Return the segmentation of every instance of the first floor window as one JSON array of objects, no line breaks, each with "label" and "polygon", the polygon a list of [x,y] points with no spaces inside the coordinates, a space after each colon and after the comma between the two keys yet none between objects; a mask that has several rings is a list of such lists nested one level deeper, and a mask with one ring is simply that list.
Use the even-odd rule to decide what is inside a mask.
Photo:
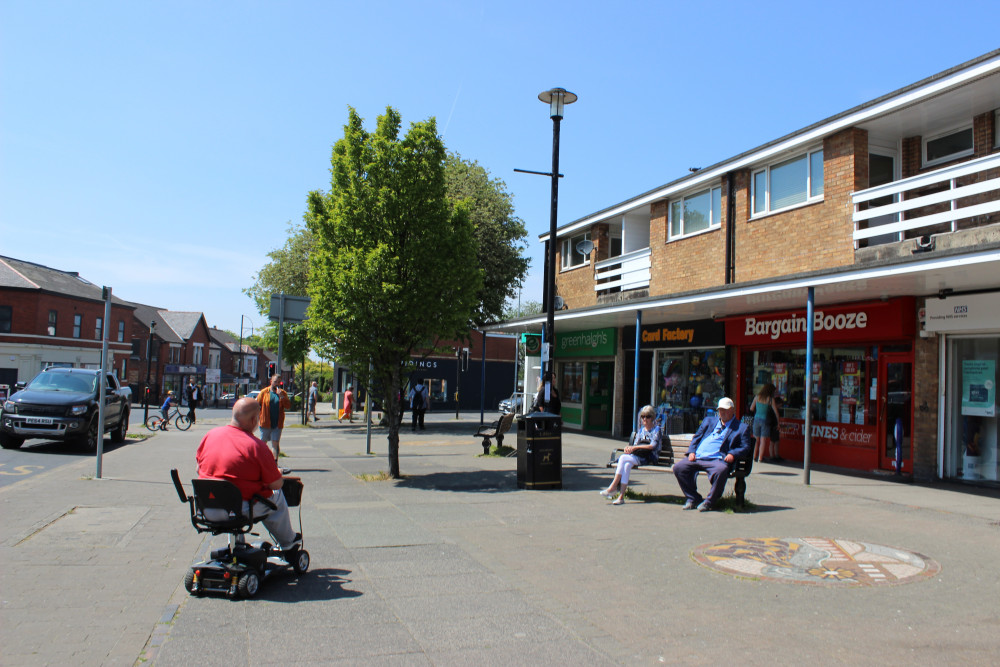
[{"label": "first floor window", "polygon": [[10,333],[12,325],[12,307],[5,305],[0,307],[0,333]]},{"label": "first floor window", "polygon": [[56,336],[57,314],[57,310],[50,310],[48,314],[48,319],[47,334],[50,336]]},{"label": "first floor window", "polygon": [[768,166],[753,173],[753,215],[761,215],[822,198],[824,190],[823,181],[823,150],[817,150]]},{"label": "first floor window", "polygon": [[945,134],[932,137],[924,140],[924,164],[929,165],[943,162],[958,158],[972,155],[974,147],[973,129],[971,125],[961,129],[949,131]]},{"label": "first floor window", "polygon": [[95,321],[95,333],[94,338],[97,340],[102,340],[103,336],[103,318],[98,317]]},{"label": "first floor window", "polygon": [[196,365],[201,365],[203,362],[203,345],[195,343],[193,353],[194,358],[192,363]]},{"label": "first floor window", "polygon": [[670,208],[670,237],[676,237],[691,234],[721,225],[721,188],[712,188],[672,201]]},{"label": "first floor window", "polygon": [[118,325],[117,342],[124,342],[125,330],[125,324],[124,320],[118,320]]},{"label": "first floor window", "polygon": [[72,334],[73,338],[81,338],[82,320],[82,314],[75,314],[73,318],[73,332]]},{"label": "first floor window", "polygon": [[578,266],[584,264],[587,259],[586,255],[581,251],[580,245],[586,241],[590,241],[591,237],[590,231],[576,236],[562,242],[561,259],[561,268],[566,269]]}]

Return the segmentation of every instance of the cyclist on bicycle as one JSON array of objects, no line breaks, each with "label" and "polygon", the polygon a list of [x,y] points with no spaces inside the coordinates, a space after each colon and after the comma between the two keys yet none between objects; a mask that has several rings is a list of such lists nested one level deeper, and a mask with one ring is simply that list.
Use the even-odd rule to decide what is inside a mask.
[{"label": "cyclist on bicycle", "polygon": [[174,393],[173,391],[168,391],[167,396],[164,402],[160,407],[160,411],[163,417],[163,419],[160,425],[160,430],[168,430],[167,427],[169,420],[169,414],[171,406],[175,404]]}]

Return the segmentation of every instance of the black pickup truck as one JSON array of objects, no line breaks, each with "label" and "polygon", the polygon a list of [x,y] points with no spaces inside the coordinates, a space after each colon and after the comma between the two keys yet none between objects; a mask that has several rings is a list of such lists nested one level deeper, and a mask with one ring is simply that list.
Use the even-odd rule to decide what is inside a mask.
[{"label": "black pickup truck", "polygon": [[[100,371],[95,369],[63,368],[44,369],[22,389],[13,394],[4,404],[0,421],[0,446],[6,449],[17,449],[28,439],[76,441],[89,451],[97,450],[99,423],[98,398]],[[110,431],[112,442],[120,443],[125,439],[129,421],[130,389],[121,387],[114,373],[105,373],[105,432]]]}]

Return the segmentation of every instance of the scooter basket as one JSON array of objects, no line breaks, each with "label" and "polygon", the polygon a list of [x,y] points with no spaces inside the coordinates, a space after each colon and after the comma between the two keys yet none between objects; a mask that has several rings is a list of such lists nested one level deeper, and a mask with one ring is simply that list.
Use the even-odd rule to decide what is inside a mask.
[{"label": "scooter basket", "polygon": [[293,507],[300,506],[303,488],[303,484],[300,478],[296,477],[283,477],[282,491],[288,506]]}]

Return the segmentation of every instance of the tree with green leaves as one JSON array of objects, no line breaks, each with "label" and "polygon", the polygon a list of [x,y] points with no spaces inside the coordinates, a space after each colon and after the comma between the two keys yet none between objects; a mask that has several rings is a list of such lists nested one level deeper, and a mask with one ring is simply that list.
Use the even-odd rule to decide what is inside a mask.
[{"label": "tree with green leaves", "polygon": [[398,450],[403,366],[415,351],[428,348],[438,339],[463,337],[476,310],[483,279],[477,259],[474,230],[467,200],[449,200],[445,175],[446,152],[433,118],[412,124],[405,136],[400,136],[401,116],[391,107],[378,118],[375,132],[365,131],[361,117],[351,107],[343,138],[333,145],[330,192],[310,192],[306,220],[315,242],[310,258],[309,295],[312,299],[308,324],[312,337],[335,349],[341,362],[351,366],[382,401],[389,417],[388,452],[390,477],[400,478]]},{"label": "tree with green leaves", "polygon": [[[242,291],[254,300],[260,313],[265,316],[270,312],[271,295],[282,293],[297,296],[307,295],[309,268],[309,255],[314,244],[312,234],[306,226],[289,223],[287,239],[283,247],[268,253],[269,261],[255,276],[254,284]],[[282,359],[290,365],[301,363],[312,347],[307,327],[299,323],[285,323],[282,341]],[[279,325],[275,322],[269,322],[259,333],[266,349],[279,350]]]},{"label": "tree with green leaves", "polygon": [[478,265],[483,269],[484,281],[478,296],[479,304],[473,318],[473,325],[480,326],[503,318],[504,306],[508,299],[516,296],[517,286],[523,281],[530,262],[524,255],[526,231],[522,220],[514,215],[513,201],[502,180],[491,178],[489,172],[475,161],[463,160],[459,154],[449,153],[445,163],[445,173],[448,196],[453,202],[468,201],[475,233]]}]

